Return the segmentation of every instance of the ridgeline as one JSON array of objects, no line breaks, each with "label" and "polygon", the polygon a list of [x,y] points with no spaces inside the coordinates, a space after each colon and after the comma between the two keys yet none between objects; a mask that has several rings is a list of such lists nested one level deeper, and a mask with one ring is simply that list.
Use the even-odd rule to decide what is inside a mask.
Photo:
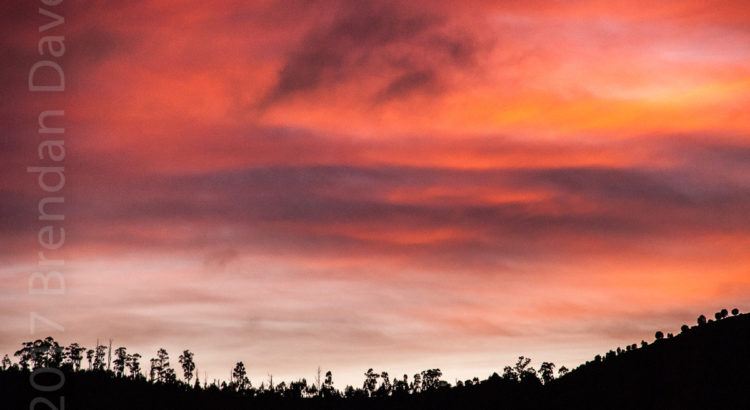
[{"label": "ridgeline", "polygon": [[[333,388],[332,376],[328,372],[324,381],[308,385],[306,380],[269,386],[251,387],[244,373],[244,365],[238,362],[231,383],[190,383],[194,364],[188,350],[179,358],[186,371],[187,381],[176,380],[174,369],[165,370],[164,357],[152,359],[149,381],[140,371],[137,361],[135,370],[131,369],[133,355],[125,355],[125,348],[117,352],[115,371],[104,370],[102,345],[88,352],[89,369],[80,369],[85,348],[62,348],[51,338],[26,343],[15,355],[20,363],[12,363],[6,355],[0,371],[0,409],[134,410],[343,409],[593,409],[599,410],[688,409],[750,409],[750,315],[734,311],[731,317],[726,310],[715,314],[716,320],[707,320],[701,315],[696,326],[683,325],[681,334],[665,336],[658,331],[653,343],[644,342],[611,351],[568,372],[563,369],[554,377],[554,365],[544,362],[538,371],[533,369],[525,358],[482,381],[475,378],[453,386],[441,380],[439,368],[417,374],[409,383],[407,377],[391,380],[387,373],[366,372],[362,388],[347,387],[343,392]],[[133,371],[126,376],[125,367]]]}]

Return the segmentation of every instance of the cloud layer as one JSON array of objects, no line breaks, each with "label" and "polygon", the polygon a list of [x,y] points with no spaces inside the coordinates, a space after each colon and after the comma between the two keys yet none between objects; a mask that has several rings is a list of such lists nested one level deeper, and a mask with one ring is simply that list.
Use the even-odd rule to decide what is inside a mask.
[{"label": "cloud layer", "polygon": [[[0,350],[10,352],[29,335],[29,311],[49,315],[66,327],[57,337],[89,345],[109,337],[148,356],[159,348],[196,350],[200,377],[225,378],[234,361],[244,360],[256,385],[270,372],[278,378],[310,377],[318,365],[334,370],[341,383],[357,383],[366,367],[409,373],[437,365],[451,378],[486,376],[522,354],[571,366],[618,345],[630,344],[730,304],[749,309],[750,122],[746,114],[750,84],[747,4],[737,1],[614,5],[609,2],[374,2],[237,2],[189,8],[173,1],[66,3],[57,9],[67,20],[56,32],[66,38],[66,92],[54,95],[28,93],[26,74],[37,59],[38,26],[46,21],[34,5],[2,5],[7,35],[1,36],[4,134],[1,138],[0,255],[2,262]],[[43,196],[27,166],[52,165],[38,157],[37,115],[44,109],[65,109],[65,203],[56,208],[65,213],[64,273],[67,293],[56,298],[27,295],[29,277],[37,267],[38,200]]]}]

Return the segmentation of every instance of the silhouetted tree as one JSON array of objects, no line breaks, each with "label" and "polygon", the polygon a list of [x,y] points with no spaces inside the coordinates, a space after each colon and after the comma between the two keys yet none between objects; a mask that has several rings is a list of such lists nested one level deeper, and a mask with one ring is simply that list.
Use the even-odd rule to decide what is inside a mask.
[{"label": "silhouetted tree", "polygon": [[90,349],[86,351],[86,356],[88,363],[88,370],[91,370],[92,368],[92,363],[95,352],[94,350]]},{"label": "silhouetted tree", "polygon": [[421,392],[421,386],[422,388],[421,381],[421,376],[419,373],[415,373],[413,377],[411,385],[411,389],[412,393],[417,393]]},{"label": "silhouetted tree", "polygon": [[424,391],[426,390],[437,389],[439,385],[442,374],[441,369],[430,369],[421,372],[422,378],[422,390]]},{"label": "silhouetted tree", "polygon": [[733,308],[731,312],[733,316],[735,316],[739,315],[739,309],[737,308]]},{"label": "silhouetted tree", "polygon": [[194,370],[195,370],[195,365],[193,360],[194,354],[188,350],[184,350],[183,354],[179,356],[179,362],[181,365],[184,373],[184,377],[188,385],[190,384],[190,380],[192,379]]},{"label": "silhouetted tree", "polygon": [[68,353],[68,357],[71,361],[74,367],[75,371],[79,371],[80,369],[81,362],[83,359],[83,354],[86,349],[77,343],[72,343],[67,347]]},{"label": "silhouetted tree", "polygon": [[531,358],[526,358],[523,356],[519,356],[519,357],[514,369],[517,374],[520,375],[526,371],[531,361]]},{"label": "silhouetted tree", "polygon": [[544,384],[548,383],[554,379],[554,372],[555,364],[550,362],[544,362],[540,365],[539,372],[541,377]]},{"label": "silhouetted tree", "polygon": [[525,382],[534,381],[538,381],[536,374],[536,370],[532,367],[529,366],[531,359],[523,356],[519,356],[518,360],[514,367],[506,366],[504,370],[503,378],[507,380]]},{"label": "silhouetted tree", "polygon": [[22,370],[29,370],[29,364],[32,358],[32,352],[33,342],[26,342],[22,344],[22,348],[15,352],[13,356],[18,357],[19,364]]},{"label": "silhouetted tree", "polygon": [[402,379],[394,382],[394,386],[393,387],[394,393],[402,394],[408,394],[409,390],[408,375],[404,374]]},{"label": "silhouetted tree", "polygon": [[513,367],[509,366],[505,366],[503,370],[503,374],[502,378],[511,381],[518,381],[519,378]]},{"label": "silhouetted tree", "polygon": [[47,350],[44,353],[44,365],[47,367],[52,367],[56,368],[60,367],[63,362],[65,358],[65,348],[59,345],[60,344],[51,337],[44,338],[43,348]]},{"label": "silhouetted tree", "polygon": [[150,359],[150,370],[149,374],[151,383],[152,382],[158,382],[159,380],[159,376],[161,372],[159,359],[155,358],[151,358],[153,359]]},{"label": "silhouetted tree", "polygon": [[115,351],[115,359],[113,362],[115,375],[118,377],[122,377],[127,363],[128,355],[125,347],[118,347]]},{"label": "silhouetted tree", "polygon": [[332,373],[330,370],[325,373],[325,379],[322,386],[320,390],[321,396],[325,398],[333,396],[335,391],[333,386]]},{"label": "silhouetted tree", "polygon": [[[160,348],[157,352],[158,370],[158,380],[162,382],[167,382],[167,377],[173,375],[174,373],[170,366],[169,360],[169,356],[167,352],[164,348]],[[169,373],[171,369],[171,374]]]},{"label": "silhouetted tree", "polygon": [[43,350],[40,345],[43,342],[39,340],[22,343],[23,348],[14,354],[18,356],[21,351],[21,357],[28,357],[28,360],[31,364],[31,369],[35,369],[42,366],[43,354]]},{"label": "silhouetted tree", "polygon": [[282,382],[278,384],[275,388],[275,391],[280,394],[279,395],[283,397],[287,393],[287,389],[288,390],[285,382],[283,380]]},{"label": "silhouetted tree", "polygon": [[380,376],[370,368],[365,374],[365,380],[363,385],[363,389],[367,392],[368,396],[372,396],[375,391],[377,384],[377,380]]},{"label": "silhouetted tree", "polygon": [[700,326],[702,326],[706,324],[707,322],[706,318],[704,315],[700,315],[697,320],[697,324]]},{"label": "silhouetted tree", "polygon": [[231,383],[234,388],[238,391],[243,392],[249,385],[249,380],[246,376],[246,370],[243,362],[237,362],[235,367],[232,372],[232,379]]},{"label": "silhouetted tree", "polygon": [[140,365],[139,360],[141,359],[141,355],[137,353],[132,355],[128,355],[126,365],[128,367],[130,374],[133,379],[137,379],[140,374]]},{"label": "silhouetted tree", "polygon": [[161,375],[162,381],[166,384],[176,384],[177,382],[177,377],[175,372],[173,368],[169,367],[165,368],[167,369],[162,369],[162,373]]},{"label": "silhouetted tree", "polygon": [[681,332],[684,333],[689,331],[689,326],[688,326],[685,324],[684,323],[681,327]]},{"label": "silhouetted tree", "polygon": [[[633,353],[624,354],[621,347],[609,352],[607,358],[621,352],[623,356],[601,362],[601,356],[576,369],[563,380],[554,381],[555,364],[544,361],[536,371],[530,364],[532,360],[521,356],[515,366],[506,366],[508,378],[521,383],[508,383],[495,373],[482,383],[477,379],[456,382],[456,389],[450,389],[450,384],[439,379],[442,375],[439,369],[430,369],[415,375],[411,388],[415,393],[422,392],[421,397],[407,397],[410,390],[407,374],[402,380],[390,379],[388,372],[377,373],[369,368],[363,389],[345,388],[345,397],[355,401],[328,400],[341,395],[333,389],[332,373],[328,370],[322,383],[310,384],[304,379],[266,389],[262,383],[260,390],[252,389],[242,362],[238,362],[228,382],[215,381],[209,386],[205,376],[202,392],[196,367],[191,366],[192,377],[186,376],[185,380],[195,381],[192,392],[189,383],[176,387],[167,384],[178,384],[174,369],[169,368],[168,354],[161,348],[157,358],[152,359],[152,379],[165,385],[148,386],[141,382],[112,379],[124,375],[126,367],[134,379],[143,378],[138,361],[140,355],[128,355],[124,346],[115,351],[114,372],[67,372],[76,367],[71,348],[64,349],[62,370],[72,383],[66,383],[66,391],[90,393],[92,403],[123,389],[123,399],[144,396],[137,406],[128,401],[109,402],[112,410],[127,408],[148,409],[150,403],[170,403],[168,407],[189,410],[197,408],[219,408],[223,409],[254,408],[294,409],[395,408],[423,409],[434,408],[589,408],[588,404],[613,399],[611,409],[651,408],[638,398],[630,399],[645,391],[651,392],[648,398],[675,408],[694,408],[686,404],[685,400],[695,400],[702,404],[700,395],[682,397],[681,389],[698,381],[712,397],[721,397],[723,408],[747,408],[745,400],[737,405],[731,402],[733,392],[744,392],[747,382],[743,372],[732,373],[736,369],[745,369],[748,358],[744,344],[748,337],[750,316],[707,326],[688,336]],[[55,342],[51,337],[23,343],[16,355],[26,362],[26,368],[61,364]],[[29,375],[0,371],[0,395],[13,401],[16,386],[28,386]],[[693,346],[705,347],[706,360],[682,363],[693,354]],[[736,362],[726,363],[713,353],[725,349],[739,355]],[[20,368],[6,354],[0,362],[3,370]],[[180,365],[192,360],[193,355],[186,349],[180,357]],[[313,397],[317,391],[322,396],[304,403],[295,400],[285,401],[280,399],[299,399]],[[557,375],[561,379],[570,372],[565,366],[561,366]],[[637,344],[626,345],[625,353],[636,350]],[[369,396],[377,397],[368,404],[361,402]],[[663,389],[650,388],[664,380]],[[664,332],[656,332],[655,337],[659,340],[664,338]],[[96,354],[92,349],[89,360],[90,366]],[[729,376],[714,380],[719,373]],[[77,345],[79,356],[85,349]],[[719,386],[731,386],[722,391]],[[715,408],[709,405],[695,408]]]},{"label": "silhouetted tree", "polygon": [[101,345],[96,346],[94,354],[94,364],[93,366],[94,370],[104,370],[105,366],[105,362],[104,360],[106,353],[107,346]]},{"label": "silhouetted tree", "polygon": [[298,399],[304,397],[309,390],[309,387],[305,378],[302,379],[295,382],[290,382],[289,388],[287,392],[287,396],[293,398]]},{"label": "silhouetted tree", "polygon": [[722,309],[720,312],[720,318],[723,319],[727,317],[728,317],[729,313],[727,309]]},{"label": "silhouetted tree", "polygon": [[532,359],[526,358],[523,356],[519,356],[518,360],[515,366],[513,367],[508,366],[504,367],[503,375],[502,377],[507,380],[516,381],[520,381],[524,372],[528,370],[527,368]]},{"label": "silhouetted tree", "polygon": [[44,356],[47,349],[43,340],[39,339],[31,342],[27,342],[23,344],[22,350],[27,351],[29,357],[32,364],[32,370],[39,368],[44,367]]},{"label": "silhouetted tree", "polygon": [[381,384],[376,394],[380,397],[384,397],[389,396],[392,390],[392,387],[388,372],[383,371],[385,372],[381,372]]}]

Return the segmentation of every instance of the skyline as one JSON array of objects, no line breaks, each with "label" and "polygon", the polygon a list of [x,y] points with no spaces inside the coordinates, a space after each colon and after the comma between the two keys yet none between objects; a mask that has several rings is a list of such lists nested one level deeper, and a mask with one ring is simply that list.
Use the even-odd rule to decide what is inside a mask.
[{"label": "skyline", "polygon": [[[21,341],[49,335],[69,343],[111,339],[148,358],[163,346],[175,357],[185,348],[195,352],[198,371],[223,380],[237,361],[243,361],[255,386],[271,372],[277,379],[311,378],[317,367],[333,371],[336,387],[359,382],[367,367],[397,375],[440,367],[447,380],[489,376],[521,355],[571,368],[615,347],[652,339],[655,330],[671,332],[721,308],[750,309],[750,151],[748,107],[750,92],[750,6],[740,1],[600,2],[469,2],[460,6],[446,2],[288,2],[266,1],[187,6],[177,2],[65,2],[53,7],[66,21],[49,31],[65,37],[65,92],[35,94],[27,90],[29,68],[38,60],[39,27],[50,20],[38,14],[39,4],[4,4],[3,79],[2,217],[0,307],[0,352],[14,352]],[[43,110],[64,109],[65,141],[64,222],[65,295],[28,295],[29,278],[38,268],[38,201],[44,196],[27,167],[55,165],[38,159],[38,116]],[[29,311],[54,317],[66,330],[28,336]]]}]

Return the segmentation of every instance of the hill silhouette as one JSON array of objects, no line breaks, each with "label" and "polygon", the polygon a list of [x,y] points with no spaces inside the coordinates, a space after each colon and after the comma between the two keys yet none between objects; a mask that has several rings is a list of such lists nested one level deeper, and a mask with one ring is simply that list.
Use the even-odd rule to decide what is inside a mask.
[{"label": "hill silhouette", "polygon": [[[561,368],[556,378],[553,363],[542,363],[538,370],[532,367],[528,358],[520,357],[517,363],[481,381],[476,378],[452,385],[440,379],[440,369],[428,369],[409,380],[367,370],[362,388],[348,387],[342,391],[334,388],[331,373],[314,384],[303,379],[287,384],[252,386],[245,376],[244,364],[237,363],[230,383],[191,382],[194,365],[191,352],[185,350],[179,361],[186,376],[184,381],[177,380],[174,369],[169,367],[167,352],[162,349],[152,361],[149,380],[140,372],[136,357],[135,370],[126,376],[126,367],[133,371],[133,355],[126,355],[126,348],[115,350],[115,366],[106,371],[103,345],[88,351],[76,344],[64,349],[51,338],[25,343],[16,354],[19,363],[12,363],[6,355],[0,373],[1,409],[78,409],[82,410],[157,409],[203,410],[218,409],[606,409],[750,409],[750,314],[736,314],[731,317],[726,311],[718,312],[710,322],[701,315],[696,326],[683,325],[681,334],[673,335],[656,332],[654,342],[631,345],[613,350],[586,363],[569,372]],[[81,369],[84,352],[91,369]]]},{"label": "hill silhouette", "polygon": [[683,325],[683,332],[673,337],[657,340],[643,348],[639,348],[588,363],[549,385],[548,398],[569,408],[584,409],[750,409],[750,315],[744,314],[688,328]]}]

